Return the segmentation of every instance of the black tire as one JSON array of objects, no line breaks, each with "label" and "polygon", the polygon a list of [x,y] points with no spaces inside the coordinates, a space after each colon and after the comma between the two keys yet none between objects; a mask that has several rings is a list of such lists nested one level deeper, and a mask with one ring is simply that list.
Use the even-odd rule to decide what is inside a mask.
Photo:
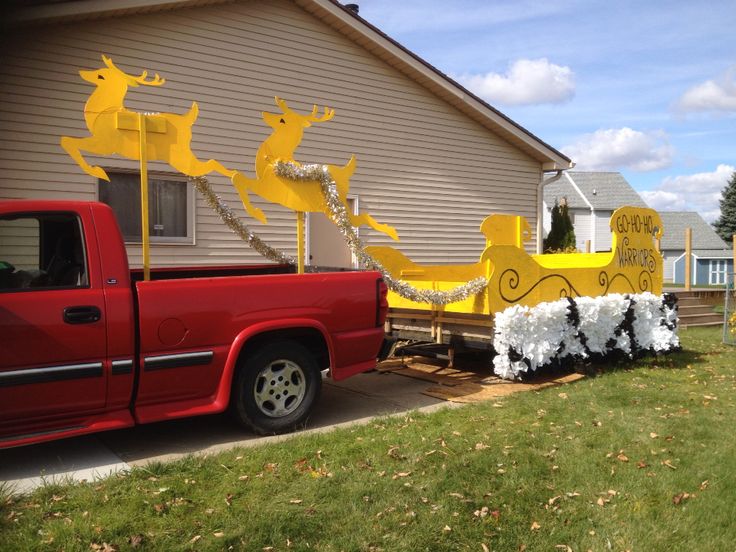
[{"label": "black tire", "polygon": [[321,389],[321,374],[314,356],[298,342],[287,340],[265,343],[241,363],[233,383],[231,406],[231,412],[239,423],[262,435],[288,432],[303,427],[320,395]]}]

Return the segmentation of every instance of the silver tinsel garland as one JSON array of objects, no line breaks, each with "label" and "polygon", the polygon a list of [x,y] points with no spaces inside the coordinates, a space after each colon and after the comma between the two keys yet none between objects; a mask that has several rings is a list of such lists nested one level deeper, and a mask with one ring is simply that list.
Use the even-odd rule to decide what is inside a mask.
[{"label": "silver tinsel garland", "polygon": [[[330,217],[342,234],[349,247],[361,266],[380,272],[389,289],[401,296],[414,302],[442,305],[461,301],[482,291],[487,285],[487,280],[482,277],[476,278],[460,286],[444,291],[417,288],[403,281],[394,278],[384,266],[364,250],[364,246],[352,225],[346,208],[339,196],[336,185],[326,165],[306,165],[300,166],[294,163],[280,161],[274,164],[275,174],[290,180],[305,182],[319,181]],[[225,223],[229,227],[260,254],[273,261],[281,263],[296,264],[296,260],[266,245],[231,211],[213,191],[204,177],[196,177],[191,179],[196,187]]]},{"label": "silver tinsel garland", "polygon": [[224,223],[236,234],[251,247],[264,257],[279,264],[297,264],[295,259],[267,245],[244,224],[239,218],[222,200],[212,189],[207,179],[202,176],[197,177],[189,177],[194,186],[204,197],[209,206],[216,212]]}]

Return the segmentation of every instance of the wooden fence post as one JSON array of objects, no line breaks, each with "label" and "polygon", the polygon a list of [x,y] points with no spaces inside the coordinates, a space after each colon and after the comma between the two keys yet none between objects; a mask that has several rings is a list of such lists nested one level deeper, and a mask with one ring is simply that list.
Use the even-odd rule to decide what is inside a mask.
[{"label": "wooden fence post", "polygon": [[685,231],[685,291],[691,291],[692,273],[692,229],[688,227]]}]

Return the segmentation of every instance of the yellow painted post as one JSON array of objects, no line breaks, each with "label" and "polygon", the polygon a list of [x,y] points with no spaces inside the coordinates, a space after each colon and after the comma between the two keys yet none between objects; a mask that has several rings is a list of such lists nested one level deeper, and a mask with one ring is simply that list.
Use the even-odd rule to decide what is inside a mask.
[{"label": "yellow painted post", "polygon": [[147,151],[146,128],[146,119],[144,114],[138,113],[139,140],[140,146],[140,167],[141,189],[141,222],[142,244],[144,281],[150,281],[150,255],[149,232],[148,180],[147,171]]},{"label": "yellow painted post", "polygon": [[656,238],[655,241],[655,250],[660,253],[661,253],[661,238]]},{"label": "yellow painted post", "polygon": [[298,274],[304,274],[305,250],[305,213],[302,211],[296,211],[297,219],[297,245],[298,267]]},{"label": "yellow painted post", "polygon": [[690,291],[691,287],[692,275],[692,230],[688,227],[685,231],[685,291]]},{"label": "yellow painted post", "polygon": [[589,240],[585,240],[585,251],[586,253],[590,253],[591,251],[591,240],[587,239]]}]

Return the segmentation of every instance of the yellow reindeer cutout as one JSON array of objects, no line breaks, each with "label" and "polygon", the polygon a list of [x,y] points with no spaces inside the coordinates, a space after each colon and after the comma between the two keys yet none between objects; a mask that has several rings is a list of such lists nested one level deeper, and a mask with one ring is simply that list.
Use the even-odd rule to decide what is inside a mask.
[{"label": "yellow reindeer cutout", "polygon": [[[323,115],[318,115],[318,108],[315,104],[310,115],[303,115],[291,110],[283,99],[276,97],[275,102],[282,112],[278,114],[263,112],[263,119],[273,130],[272,134],[262,143],[257,152],[255,166],[257,179],[252,179],[236,171],[232,178],[233,184],[238,192],[246,210],[252,217],[265,224],[267,220],[263,212],[251,204],[249,196],[250,191],[271,202],[279,204],[298,213],[303,212],[321,212],[330,217],[328,208],[319,182],[297,182],[276,175],[274,165],[278,162],[289,162],[298,165],[293,158],[294,152],[302,140],[304,129],[315,123],[327,122],[334,117],[334,109],[325,108]],[[335,182],[340,201],[347,207],[347,196],[349,189],[350,179],[356,168],[355,155],[343,166],[328,165],[329,172]],[[389,225],[377,223],[369,214],[354,215],[349,213],[350,222],[354,226],[367,225],[379,232],[383,233],[398,241],[398,235],[395,229]]]},{"label": "yellow reindeer cutout", "polygon": [[[61,145],[86,173],[94,177],[109,181],[109,177],[101,167],[88,164],[82,155],[82,151],[100,155],[118,154],[129,159],[141,160],[139,114],[126,109],[123,102],[129,86],[162,86],[166,81],[157,74],[150,80],[146,80],[148,74],[145,70],[140,76],[132,76],[117,68],[110,58],[103,55],[102,59],[106,67],[95,70],[79,71],[81,78],[97,87],[85,104],[84,117],[91,136],[83,138],[61,137]],[[168,162],[177,171],[190,176],[201,176],[214,171],[228,177],[234,173],[215,160],[199,161],[190,149],[192,135],[191,128],[198,115],[198,104],[194,101],[189,112],[183,115],[166,113],[144,115],[146,132],[146,159]]]}]

